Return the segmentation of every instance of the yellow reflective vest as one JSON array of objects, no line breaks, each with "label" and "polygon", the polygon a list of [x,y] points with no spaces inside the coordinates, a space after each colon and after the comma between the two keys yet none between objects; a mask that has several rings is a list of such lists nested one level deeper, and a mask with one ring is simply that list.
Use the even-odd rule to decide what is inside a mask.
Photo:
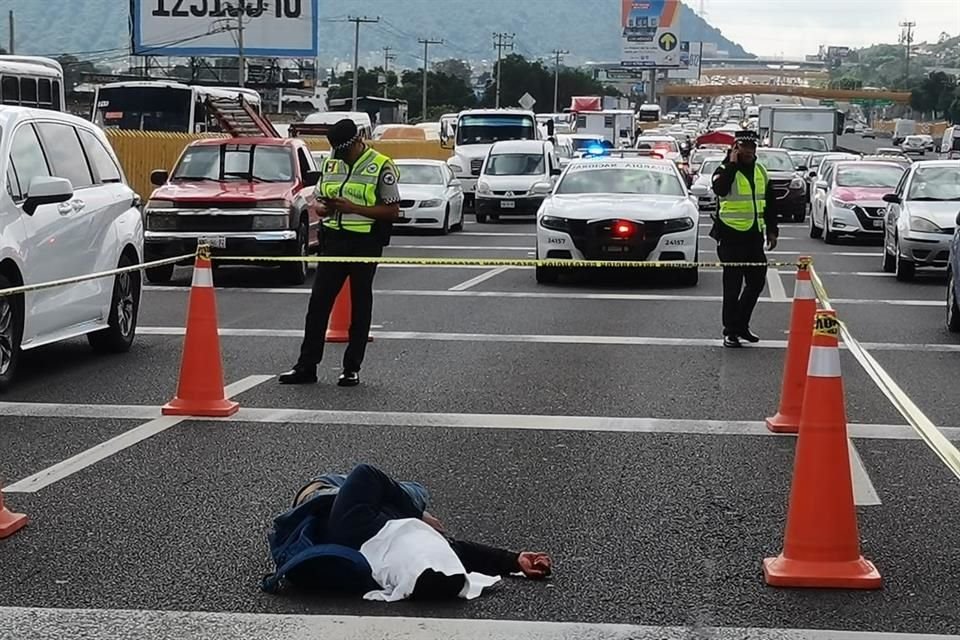
[{"label": "yellow reflective vest", "polygon": [[[386,156],[369,147],[357,160],[352,167],[342,160],[328,159],[323,162],[323,170],[321,179],[316,188],[316,197],[343,198],[357,205],[368,207],[377,206],[377,189],[383,169],[391,160]],[[335,216],[326,218],[323,223],[326,228],[362,233],[372,233],[376,221],[363,215],[339,213]]]},{"label": "yellow reflective vest", "polygon": [[768,181],[767,172],[759,163],[755,163],[754,170],[754,190],[747,178],[742,172],[737,171],[729,193],[725,196],[719,198],[719,218],[722,223],[737,231],[746,232],[753,227],[755,220],[761,233],[765,231],[764,213],[766,205],[766,192]]}]

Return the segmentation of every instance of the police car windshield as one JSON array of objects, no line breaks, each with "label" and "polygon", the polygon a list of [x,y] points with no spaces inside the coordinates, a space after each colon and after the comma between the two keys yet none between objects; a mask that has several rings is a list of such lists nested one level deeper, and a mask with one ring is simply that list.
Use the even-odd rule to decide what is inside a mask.
[{"label": "police car windshield", "polygon": [[403,164],[398,167],[399,173],[399,183],[404,184],[439,185],[443,184],[443,175],[439,167],[428,165],[423,165]]},{"label": "police car windshield", "polygon": [[172,180],[201,180],[224,181],[244,180],[254,182],[289,182],[293,180],[294,172],[291,154],[285,147],[275,146],[223,144],[218,146],[204,145],[188,148],[173,173]]},{"label": "police car windshield", "polygon": [[771,151],[757,150],[757,157],[760,163],[769,171],[794,171],[795,167],[792,159],[788,153],[784,151]]},{"label": "police car windshield", "polygon": [[680,196],[684,195],[684,189],[675,173],[667,168],[648,169],[628,167],[611,167],[582,167],[569,169],[555,192],[559,195],[590,194],[594,193],[611,194],[658,195]]},{"label": "police car windshield", "polygon": [[487,175],[496,176],[537,175],[545,173],[545,159],[542,153],[534,154],[494,154],[490,155],[483,173]]},{"label": "police car windshield", "polygon": [[885,166],[861,164],[857,163],[849,166],[842,166],[837,170],[836,185],[844,187],[862,187],[866,188],[877,187],[895,188],[903,175],[904,168],[892,165]]}]

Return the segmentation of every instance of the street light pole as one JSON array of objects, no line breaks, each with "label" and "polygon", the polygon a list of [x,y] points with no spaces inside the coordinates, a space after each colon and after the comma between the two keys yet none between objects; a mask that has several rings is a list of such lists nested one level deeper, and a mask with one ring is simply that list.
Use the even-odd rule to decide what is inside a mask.
[{"label": "street light pole", "polygon": [[245,88],[245,79],[246,61],[244,47],[244,18],[246,11],[245,0],[238,0],[237,16],[238,18],[238,36],[237,40],[238,46],[238,62],[239,88]]},{"label": "street light pole", "polygon": [[428,63],[429,46],[432,44],[443,44],[445,40],[418,39],[418,43],[424,44],[424,55],[422,87],[422,101],[421,122],[426,122],[427,109],[428,75],[429,68]]},{"label": "street light pole", "polygon": [[497,52],[496,81],[496,108],[500,109],[501,101],[501,87],[502,71],[501,67],[502,59],[502,53],[504,49],[508,49],[513,50],[513,41],[516,34],[498,33],[494,33],[495,45]]},{"label": "street light pole", "polygon": [[366,23],[379,23],[380,18],[369,18],[365,16],[361,17],[348,17],[346,21],[355,23],[355,40],[353,66],[352,110],[354,112],[358,111],[359,89],[359,43],[360,25]]},{"label": "street light pole", "polygon": [[559,86],[560,64],[563,56],[568,54],[571,52],[564,50],[556,49],[552,52],[555,57],[555,76],[554,99],[553,112],[557,113],[559,109]]}]

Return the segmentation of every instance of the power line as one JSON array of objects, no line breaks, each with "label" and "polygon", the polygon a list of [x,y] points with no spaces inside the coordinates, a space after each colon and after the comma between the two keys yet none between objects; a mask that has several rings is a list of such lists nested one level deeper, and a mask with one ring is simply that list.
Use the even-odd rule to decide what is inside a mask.
[{"label": "power line", "polygon": [[513,52],[516,34],[500,33],[493,33],[495,41],[494,45],[497,50],[496,81],[496,108],[500,109],[501,101],[501,87],[502,71],[501,67],[503,52],[506,48]]},{"label": "power line", "polygon": [[424,45],[423,68],[422,106],[421,117],[421,121],[426,121],[427,105],[428,77],[429,65],[428,67],[429,46],[432,44],[440,45],[444,44],[444,40],[435,40],[427,38],[418,38],[418,43]]},{"label": "power line", "polygon": [[352,108],[354,112],[358,111],[359,87],[359,42],[360,28],[361,24],[375,24],[380,22],[380,18],[370,18],[365,16],[361,17],[348,16],[347,21],[355,24],[355,35],[353,69]]},{"label": "power line", "polygon": [[571,51],[558,49],[554,49],[551,53],[555,56],[555,79],[553,112],[557,114],[559,106],[559,86],[560,64],[564,55],[568,55]]}]

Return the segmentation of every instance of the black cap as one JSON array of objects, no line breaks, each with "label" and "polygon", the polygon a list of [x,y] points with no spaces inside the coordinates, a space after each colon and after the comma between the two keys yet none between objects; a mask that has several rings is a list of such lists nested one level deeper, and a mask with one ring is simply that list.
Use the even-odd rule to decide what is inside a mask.
[{"label": "black cap", "polygon": [[357,139],[359,132],[355,122],[353,120],[345,118],[335,123],[330,129],[327,134],[328,141],[334,150],[343,149],[351,145]]},{"label": "black cap", "polygon": [[741,130],[736,132],[735,137],[735,141],[738,143],[745,143],[757,145],[759,141],[759,135],[755,132],[751,130]]}]

